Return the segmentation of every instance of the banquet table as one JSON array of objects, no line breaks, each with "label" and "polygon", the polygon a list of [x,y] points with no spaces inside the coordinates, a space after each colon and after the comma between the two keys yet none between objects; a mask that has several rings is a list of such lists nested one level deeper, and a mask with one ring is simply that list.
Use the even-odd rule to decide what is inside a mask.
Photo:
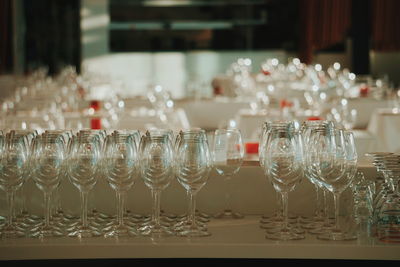
[{"label": "banquet table", "polygon": [[387,108],[382,108],[378,109],[375,109],[371,117],[371,119],[368,125],[368,131],[375,135],[377,139],[378,144],[377,145],[379,151],[383,151],[396,153],[400,153],[400,112],[395,112],[391,109]]},{"label": "banquet table", "polygon": [[[266,239],[264,230],[259,227],[259,220],[262,214],[273,212],[276,207],[276,196],[271,185],[267,182],[257,160],[246,160],[240,171],[232,180],[232,202],[233,208],[245,214],[245,219],[212,219],[208,224],[208,229],[212,236],[199,238],[170,237],[160,238],[138,237],[114,239],[101,237],[81,239],[67,237],[42,239],[25,238],[0,240],[0,261],[32,260],[37,259],[58,260],[73,259],[77,260],[112,259],[217,259],[225,258],[246,259],[270,259],[291,260],[296,259],[311,260],[315,259],[336,260],[400,260],[400,244],[382,243],[372,236],[361,234],[357,240],[351,241],[323,241],[308,233],[304,240],[290,241],[275,241]],[[224,181],[217,174],[213,172],[208,183],[198,194],[198,208],[203,212],[210,214],[220,210],[223,206],[223,191],[225,187]],[[313,213],[313,187],[308,181],[303,180],[295,191],[290,194],[289,204],[290,212],[304,215]],[[175,181],[163,192],[162,203],[162,208],[168,212],[186,212],[186,194],[179,184]],[[151,209],[150,204],[150,193],[140,181],[129,194],[129,208],[137,212],[149,213]],[[96,205],[102,212],[114,212],[114,192],[107,187],[104,181],[99,181],[95,194]],[[78,201],[78,191],[63,184],[64,209],[69,212],[77,211]],[[363,172],[368,179],[374,179],[376,172],[374,167],[368,162],[359,162],[359,170]],[[34,188],[29,188],[30,194],[31,211],[38,209],[34,205],[40,206],[37,193]],[[346,209],[349,199],[349,194],[343,197],[344,212],[350,212]]]}]

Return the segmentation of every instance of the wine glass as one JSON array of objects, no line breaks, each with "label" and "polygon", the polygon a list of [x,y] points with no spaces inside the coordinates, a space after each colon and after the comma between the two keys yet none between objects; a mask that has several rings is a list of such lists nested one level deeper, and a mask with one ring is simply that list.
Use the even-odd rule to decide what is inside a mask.
[{"label": "wine glass", "polygon": [[[141,135],[139,130],[127,130],[119,129],[113,131],[112,135],[131,136],[133,139],[136,146],[136,153],[138,156],[139,152],[139,147]],[[135,225],[145,219],[144,215],[136,213],[134,213],[130,210],[124,204],[124,217],[125,223]],[[124,199],[124,203],[128,202],[127,198],[128,194],[124,192],[122,192]]]},{"label": "wine glass", "polygon": [[[230,184],[232,176],[238,172],[243,162],[244,156],[244,147],[242,138],[240,130],[235,128],[230,129],[217,129],[215,133],[213,151],[213,160],[214,166],[218,174],[225,178],[225,185]],[[237,219],[245,217],[241,213],[233,211],[231,207],[231,202],[230,195],[231,191],[228,187],[225,192],[225,207],[223,211],[214,215],[215,218],[232,218]]]},{"label": "wine glass", "polygon": [[69,236],[74,237],[84,238],[88,237],[99,236],[100,232],[95,228],[89,225],[88,220],[88,194],[93,189],[96,184],[99,173],[100,151],[100,141],[98,136],[86,135],[79,135],[72,141],[70,154],[67,161],[67,168],[68,176],[73,185],[80,191],[82,208],[81,209],[81,224],[68,234]]},{"label": "wine glass", "polygon": [[13,221],[14,213],[15,199],[14,199],[16,191],[22,186],[27,175],[28,154],[22,138],[13,138],[12,134],[4,136],[0,136],[0,188],[6,192],[8,208],[8,215],[6,223],[1,232],[1,236],[5,238],[25,237],[24,231],[16,225],[14,219]]},{"label": "wine glass", "polygon": [[352,133],[339,129],[325,129],[321,130],[316,130],[311,133],[310,140],[312,146],[310,146],[307,155],[307,167],[317,174],[315,176],[323,186],[333,193],[334,197],[335,211],[335,224],[333,229],[323,232],[316,237],[324,240],[353,240],[357,238],[355,234],[342,230],[339,223],[340,197],[343,191],[349,187],[357,171],[357,155],[354,142],[354,137]]},{"label": "wine glass", "polygon": [[45,133],[35,138],[32,147],[32,154],[30,158],[30,168],[32,173],[32,177],[36,185],[44,194],[45,211],[44,222],[39,226],[32,229],[31,237],[40,237],[38,238],[63,236],[63,233],[61,229],[50,223],[51,211],[51,198],[54,191],[59,187],[63,173],[63,164],[65,157],[65,144],[60,135],[53,135],[49,133]]},{"label": "wine glass", "polygon": [[105,235],[105,237],[117,237],[128,236],[138,234],[132,228],[125,225],[124,220],[124,208],[125,196],[127,192],[133,185],[138,175],[138,156],[137,147],[133,136],[129,135],[115,134],[108,137],[110,140],[106,144],[104,151],[103,166],[103,171],[106,179],[110,186],[116,191],[117,199],[117,222]]},{"label": "wine glass", "polygon": [[264,168],[265,174],[272,184],[275,190],[279,192],[282,196],[283,220],[281,227],[267,231],[266,236],[267,239],[279,240],[293,240],[304,239],[303,231],[301,231],[289,225],[288,216],[288,192],[293,191],[302,178],[304,165],[303,162],[303,147],[300,133],[294,129],[293,124],[289,122],[284,127],[284,123],[281,127],[271,128],[266,141],[265,151]]},{"label": "wine glass", "polygon": [[179,236],[198,237],[208,236],[211,234],[202,225],[198,225],[196,217],[196,196],[203,186],[207,183],[212,166],[209,148],[206,136],[204,131],[188,131],[184,132],[181,132],[176,149],[176,164],[175,169],[177,180],[186,190],[189,196],[189,212],[187,221],[180,225],[176,228]]},{"label": "wine glass", "polygon": [[169,186],[174,174],[174,152],[169,132],[159,131],[150,132],[148,130],[145,135],[142,136],[140,144],[140,158],[141,174],[145,184],[152,192],[153,204],[153,210],[151,222],[139,228],[140,233],[147,236],[158,237],[173,235],[174,234],[169,227],[161,224],[160,215],[161,192]]},{"label": "wine glass", "polygon": [[[267,151],[266,147],[266,143],[269,137],[269,135],[272,129],[277,129],[281,128],[284,129],[288,128],[293,128],[293,130],[297,129],[298,125],[293,122],[287,121],[267,121],[263,123],[262,128],[260,139],[259,158],[259,163],[262,168],[264,168],[266,151]],[[280,228],[283,222],[282,195],[277,191],[276,198],[278,207],[275,212],[271,215],[268,214],[262,215],[260,222],[260,227],[264,229],[276,229]],[[288,215],[289,222],[297,221],[297,216],[292,215]]]},{"label": "wine glass", "polygon": [[[321,233],[321,232],[331,228],[331,224],[329,221],[327,199],[327,189],[320,183],[318,179],[314,177],[317,174],[311,170],[313,169],[306,168],[304,173],[306,178],[314,185],[316,196],[315,203],[316,201],[316,206],[313,218],[309,221],[305,223],[302,227],[306,229],[310,229],[310,233]],[[310,144],[310,136],[313,130],[317,129],[321,129],[321,130],[326,128],[331,129],[335,128],[333,122],[329,121],[305,121],[302,125],[301,131],[303,142],[304,147],[304,151],[308,151],[308,146],[313,144]]]}]

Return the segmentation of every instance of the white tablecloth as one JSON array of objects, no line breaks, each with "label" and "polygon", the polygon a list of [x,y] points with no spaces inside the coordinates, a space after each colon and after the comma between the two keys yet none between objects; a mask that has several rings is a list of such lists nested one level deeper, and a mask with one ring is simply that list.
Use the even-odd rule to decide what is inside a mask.
[{"label": "white tablecloth", "polygon": [[400,113],[393,113],[391,109],[375,109],[371,117],[368,127],[368,131],[377,136],[378,146],[377,150],[384,152],[391,152],[400,153]]}]

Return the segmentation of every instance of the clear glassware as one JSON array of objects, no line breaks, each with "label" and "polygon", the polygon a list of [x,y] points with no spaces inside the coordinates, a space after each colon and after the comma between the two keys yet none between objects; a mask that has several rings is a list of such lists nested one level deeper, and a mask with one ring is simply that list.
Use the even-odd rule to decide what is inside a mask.
[{"label": "clear glassware", "polygon": [[[27,206],[26,187],[22,185],[16,192],[15,197],[20,200],[20,208],[14,209],[15,213],[15,220],[18,225],[23,228],[28,229],[39,223],[43,219],[38,216],[34,214],[30,213]],[[14,129],[5,135],[12,136],[14,139],[19,137],[22,141],[29,158],[31,152],[31,148],[32,140],[38,135],[38,131],[34,130],[20,130]],[[24,185],[30,179],[30,175],[28,175],[25,180]]]},{"label": "clear glassware", "polygon": [[162,225],[160,218],[160,214],[161,192],[168,187],[174,176],[174,154],[172,142],[169,132],[162,131],[148,132],[142,136],[140,144],[140,157],[141,175],[145,184],[152,192],[153,201],[152,218],[151,222],[139,228],[140,233],[145,236],[158,237],[174,235],[174,233],[169,226]]},{"label": "clear glassware", "polygon": [[294,128],[291,122],[276,128],[272,128],[268,134],[267,140],[265,145],[266,151],[263,167],[266,175],[272,184],[275,190],[279,192],[282,196],[283,218],[283,222],[280,228],[271,231],[267,231],[266,236],[267,239],[280,240],[295,240],[304,239],[303,231],[289,225],[288,216],[288,193],[293,190],[300,181],[303,175],[303,170],[304,166],[303,161],[303,149],[302,140],[299,132],[294,129]]},{"label": "clear glassware", "polygon": [[110,230],[105,233],[105,237],[119,237],[137,235],[137,232],[132,228],[124,224],[125,197],[128,190],[133,186],[135,181],[138,177],[139,163],[138,153],[136,143],[134,137],[131,135],[115,134],[108,137],[110,140],[106,144],[104,151],[103,164],[102,169],[106,179],[110,186],[116,191],[117,199],[117,222],[112,226]]},{"label": "clear glassware", "polygon": [[[144,222],[142,221],[146,219],[144,215],[132,212],[127,206],[128,205],[124,205],[124,217],[125,223],[135,225],[135,228],[137,223]],[[134,140],[136,147],[137,154],[139,154],[139,147],[141,136],[141,134],[139,130],[127,130],[119,129],[113,131],[112,135],[127,135],[131,136]],[[128,203],[128,194],[124,192],[123,191],[124,203]]]},{"label": "clear glassware", "polygon": [[[331,223],[329,221],[327,202],[327,190],[319,181],[314,175],[318,175],[310,169],[306,168],[304,173],[306,178],[314,185],[316,196],[315,202],[316,204],[314,215],[310,220],[302,225],[303,228],[310,230],[310,233],[314,233],[318,234],[332,227]],[[310,144],[310,135],[313,130],[334,129],[335,127],[332,121],[305,121],[302,125],[301,130],[302,140],[303,138],[304,151],[308,151],[308,146],[313,144]]]},{"label": "clear glassware", "polygon": [[23,184],[27,175],[28,154],[24,143],[21,138],[13,138],[12,134],[5,137],[0,137],[0,188],[5,191],[7,196],[8,212],[7,220],[5,225],[1,230],[1,236],[4,238],[8,238],[25,237],[25,232],[13,221],[14,213],[15,201],[14,197],[16,192]]},{"label": "clear glassware", "polygon": [[[263,123],[260,139],[259,158],[260,167],[265,168],[265,157],[267,149],[266,147],[266,143],[269,137],[271,130],[276,129],[285,129],[296,130],[298,127],[297,123],[289,121],[267,121]],[[283,216],[282,195],[278,190],[276,193],[276,201],[278,208],[271,214],[265,214],[261,216],[260,223],[260,228],[270,230],[274,229],[276,230],[281,228],[284,220]],[[297,223],[298,219],[298,216],[288,213],[288,223]]]},{"label": "clear glassware", "polygon": [[356,233],[348,232],[341,228],[339,220],[340,202],[340,197],[343,191],[349,187],[357,171],[357,155],[354,141],[354,137],[352,133],[339,129],[329,130],[326,129],[322,130],[317,130],[313,131],[310,137],[310,141],[312,145],[309,149],[307,155],[307,168],[311,168],[311,170],[317,174],[314,177],[318,179],[324,187],[334,194],[335,214],[335,223],[334,228],[318,235],[317,238],[325,240],[353,240],[357,238]]},{"label": "clear glassware", "polygon": [[233,210],[231,206],[231,191],[230,186],[232,178],[240,169],[244,159],[244,146],[240,130],[235,128],[230,129],[218,129],[215,131],[214,142],[212,153],[214,167],[219,175],[223,176],[226,188],[225,191],[225,207],[223,211],[214,215],[214,218],[222,219],[227,218],[239,219],[244,217],[244,215]]},{"label": "clear glassware", "polygon": [[66,165],[69,179],[76,188],[80,191],[82,208],[81,209],[81,222],[79,226],[75,227],[68,235],[72,237],[86,238],[87,237],[100,236],[101,234],[98,229],[89,225],[88,218],[88,194],[94,187],[96,185],[99,174],[100,150],[100,139],[96,136],[80,135],[72,140],[70,155],[67,160]]},{"label": "clear glassware", "polygon": [[59,237],[64,235],[62,229],[50,223],[52,198],[53,192],[59,187],[64,169],[63,165],[66,155],[65,141],[58,135],[53,135],[49,133],[45,133],[35,138],[32,147],[32,153],[29,166],[32,173],[32,178],[37,186],[44,194],[45,211],[44,222],[39,226],[31,230],[30,236],[39,238],[54,237]]},{"label": "clear glassware", "polygon": [[178,182],[185,188],[189,196],[189,209],[187,221],[184,221],[175,228],[179,236],[196,237],[202,237],[211,235],[205,228],[204,225],[198,225],[198,219],[196,219],[196,195],[207,182],[212,168],[212,161],[206,136],[204,131],[189,131],[180,133],[178,143],[176,149],[176,161],[175,171]]},{"label": "clear glassware", "polygon": [[390,184],[389,189],[386,194],[382,197],[380,205],[378,205],[377,210],[377,235],[379,240],[383,242],[392,243],[400,243],[400,194],[399,190],[400,174],[400,154],[392,154],[385,156],[382,160],[384,170],[383,171],[387,179]]}]

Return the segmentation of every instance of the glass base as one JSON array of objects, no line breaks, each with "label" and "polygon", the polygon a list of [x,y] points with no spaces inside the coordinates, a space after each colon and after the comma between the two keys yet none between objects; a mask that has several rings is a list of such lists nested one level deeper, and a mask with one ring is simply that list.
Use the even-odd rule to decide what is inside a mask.
[{"label": "glass base", "polygon": [[104,237],[127,237],[138,236],[138,232],[132,228],[128,226],[124,225],[115,225],[111,227],[110,228],[104,235]]},{"label": "glass base", "polygon": [[41,226],[36,227],[33,229],[32,229],[30,234],[29,235],[30,237],[39,238],[59,237],[61,237],[65,236],[65,234],[60,228],[53,225],[46,226],[42,224]]},{"label": "glass base", "polygon": [[324,234],[328,232],[331,232],[334,227],[334,224],[329,224],[325,223],[318,227],[317,227],[313,229],[308,229],[308,233],[318,235]]},{"label": "glass base", "polygon": [[14,225],[5,225],[2,229],[0,234],[2,238],[21,238],[26,236],[25,232],[18,227]]},{"label": "glass base", "polygon": [[289,228],[287,229],[282,229],[278,231],[274,232],[267,232],[265,236],[265,238],[273,240],[280,240],[284,241],[293,240],[300,240],[305,238],[305,235],[302,233],[301,232],[299,233],[298,229],[293,229]]},{"label": "glass base", "polygon": [[[273,229],[278,230],[282,229],[283,225],[283,221],[273,221],[269,222],[264,220],[261,220],[260,223],[260,228],[264,229],[271,230]],[[294,227],[298,224],[297,223],[296,221],[290,221],[290,219],[288,223],[289,227]]]},{"label": "glass base", "polygon": [[355,240],[357,239],[357,235],[352,233],[344,232],[343,232],[339,230],[331,230],[333,231],[328,231],[322,234],[317,235],[317,239],[323,240],[342,241]]},{"label": "glass base", "polygon": [[164,237],[171,236],[175,235],[175,232],[172,231],[170,226],[165,226],[161,224],[156,224],[152,222],[139,228],[138,230],[140,234],[140,235],[154,237]]},{"label": "glass base", "polygon": [[208,229],[201,226],[194,225],[185,225],[178,230],[177,235],[177,236],[190,237],[204,237],[211,236],[211,232],[210,234],[207,230]]},{"label": "glass base", "polygon": [[231,210],[225,210],[221,212],[214,215],[213,217],[217,219],[240,219],[244,218],[244,215],[238,212],[235,212]]},{"label": "glass base", "polygon": [[101,236],[101,232],[99,231],[95,228],[89,226],[87,227],[79,226],[74,230],[68,233],[68,236],[71,237],[85,238],[96,237]]}]

